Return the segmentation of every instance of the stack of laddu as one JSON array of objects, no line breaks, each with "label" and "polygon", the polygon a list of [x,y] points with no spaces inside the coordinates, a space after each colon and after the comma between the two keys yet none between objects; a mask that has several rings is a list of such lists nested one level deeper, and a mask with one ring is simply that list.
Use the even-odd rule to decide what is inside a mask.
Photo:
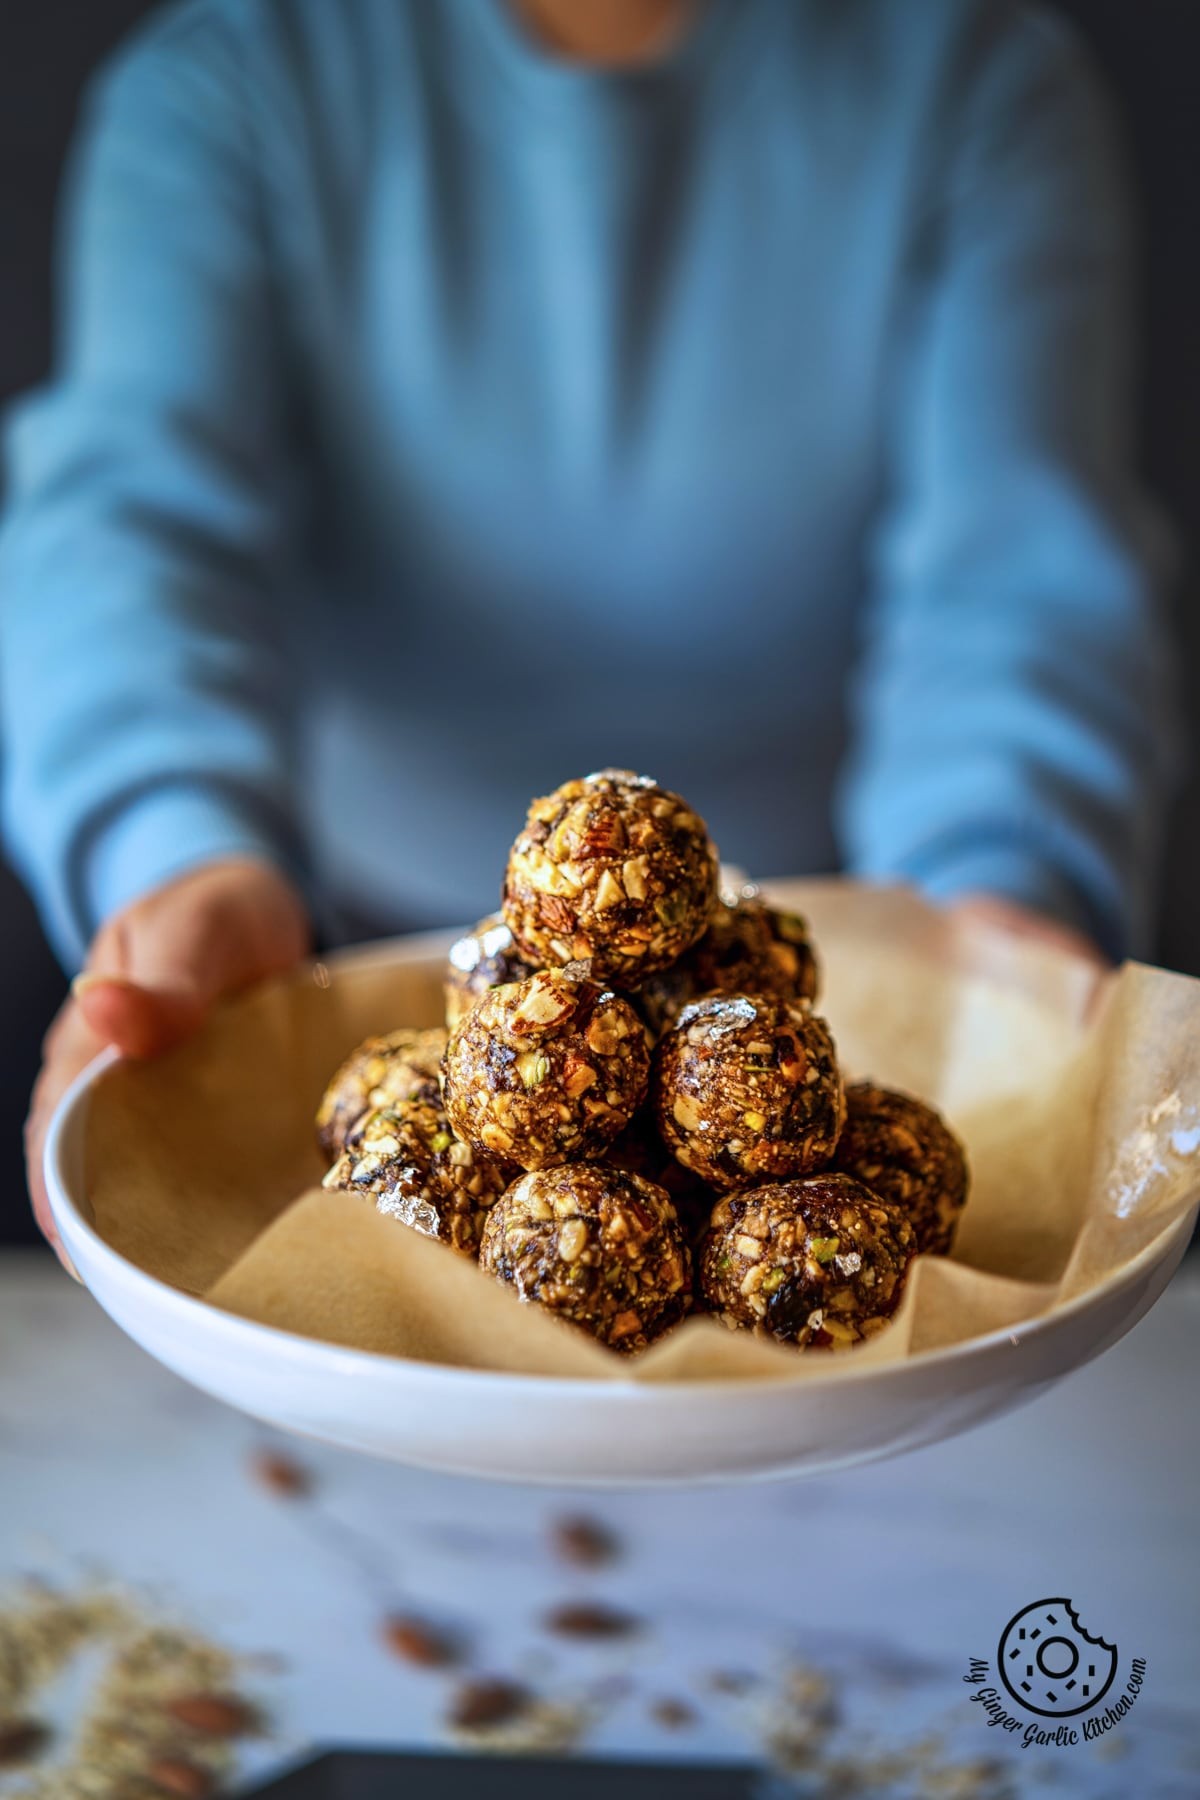
[{"label": "stack of laddu", "polygon": [[501,910],[453,946],[446,981],[448,1031],[403,1029],[361,1045],[337,1072],[318,1112],[318,1136],[332,1163],[324,1185],[371,1197],[380,1210],[476,1259],[496,1279],[619,1351],[636,1353],[694,1309],[799,1348],[848,1348],[877,1332],[897,1308],[914,1254],[948,1252],[965,1199],[968,1178],[962,1148],[935,1112],[919,1100],[866,1083],[844,1087],[831,1030],[815,1010],[819,967],[805,920],[769,907],[752,888],[722,894],[717,854],[703,821],[680,797],[629,771],[602,770],[535,801],[509,856]]}]

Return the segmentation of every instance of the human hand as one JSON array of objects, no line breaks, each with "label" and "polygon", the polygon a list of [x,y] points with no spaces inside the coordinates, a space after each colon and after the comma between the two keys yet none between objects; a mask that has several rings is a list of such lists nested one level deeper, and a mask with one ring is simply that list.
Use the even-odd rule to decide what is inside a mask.
[{"label": "human hand", "polygon": [[245,858],[206,865],[158,888],[107,920],[92,942],[85,965],[44,1039],[42,1065],[32,1095],[25,1131],[27,1175],[37,1223],[70,1273],[74,1274],[53,1222],[43,1175],[43,1149],[50,1118],[63,1093],[88,1063],[108,1045],[135,1059],[157,1056],[195,1033],[219,998],[294,966],[310,948],[311,930],[302,901],[288,881],[267,863]]}]

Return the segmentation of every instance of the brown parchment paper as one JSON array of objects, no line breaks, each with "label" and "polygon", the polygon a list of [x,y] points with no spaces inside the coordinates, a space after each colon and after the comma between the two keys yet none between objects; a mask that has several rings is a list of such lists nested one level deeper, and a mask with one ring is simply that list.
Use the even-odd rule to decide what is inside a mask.
[{"label": "brown parchment paper", "polygon": [[1200,1193],[1200,982],[1134,964],[1097,983],[1071,958],[950,920],[906,891],[836,882],[767,884],[768,893],[810,916],[825,969],[822,1002],[849,1078],[869,1076],[923,1096],[943,1111],[966,1142],[974,1181],[952,1258],[918,1258],[894,1323],[866,1344],[839,1357],[797,1353],[695,1316],[638,1359],[621,1358],[533,1307],[522,1306],[465,1260],[380,1214],[358,1197],[323,1192],[311,1121],[326,1080],[344,1055],[368,1033],[441,1021],[441,962],[450,935],[380,945],[313,967],[226,1005],[198,1040],[154,1064],[116,1064],[96,1086],[88,1122],[87,1191],[96,1229],[115,1249],[158,1278],[243,1317],[333,1343],[456,1366],[594,1380],[818,1379],[836,1363],[882,1363],[1030,1320],[1101,1283],[1189,1212]]}]

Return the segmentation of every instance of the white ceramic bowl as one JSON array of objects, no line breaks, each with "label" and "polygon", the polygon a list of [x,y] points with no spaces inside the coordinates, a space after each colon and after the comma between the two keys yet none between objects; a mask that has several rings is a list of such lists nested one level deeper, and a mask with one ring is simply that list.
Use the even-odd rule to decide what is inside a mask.
[{"label": "white ceramic bowl", "polygon": [[593,1485],[636,1485],[805,1476],[910,1450],[951,1436],[1027,1401],[1116,1342],[1148,1311],[1170,1279],[1188,1242],[1195,1213],[1151,1244],[1108,1282],[1026,1325],[886,1365],[855,1368],[852,1357],[831,1361],[828,1375],[796,1387],[770,1380],[668,1384],[596,1383],[455,1369],[344,1349],[246,1321],[193,1299],[151,1277],[111,1249],[90,1226],[83,1179],[85,1127],[91,1089],[112,1057],[104,1056],[87,1069],[63,1099],[48,1135],[45,1166],[53,1214],[75,1267],[101,1306],[142,1348],[184,1378],[230,1404],[282,1428],[400,1462],[482,1477]]}]

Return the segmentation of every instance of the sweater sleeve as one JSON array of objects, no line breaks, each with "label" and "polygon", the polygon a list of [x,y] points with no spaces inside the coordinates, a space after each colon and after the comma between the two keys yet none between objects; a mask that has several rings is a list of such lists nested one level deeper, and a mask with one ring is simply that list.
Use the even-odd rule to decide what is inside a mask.
[{"label": "sweater sleeve", "polygon": [[302,880],[302,853],[289,784],[290,734],[282,625],[282,384],[258,192],[236,51],[211,8],[200,18],[186,12],[138,41],[93,87],[68,179],[60,277],[59,341],[52,384],[16,408],[8,426],[8,508],[0,539],[0,702],[5,729],[4,804],[8,841],[64,961],[76,962],[99,921],[129,900],[190,867],[237,852],[264,856]]},{"label": "sweater sleeve", "polygon": [[1027,11],[982,60],[968,92],[913,275],[891,422],[889,500],[873,551],[873,597],[853,703],[855,742],[839,801],[846,861],[860,874],[909,878],[937,898],[983,889],[1081,926],[1115,957],[1147,943],[1172,741],[1170,682],[1161,595],[1166,564],[1164,533],[1134,483],[1129,401],[1126,208],[1110,123],[1090,71],[1066,29]]}]

